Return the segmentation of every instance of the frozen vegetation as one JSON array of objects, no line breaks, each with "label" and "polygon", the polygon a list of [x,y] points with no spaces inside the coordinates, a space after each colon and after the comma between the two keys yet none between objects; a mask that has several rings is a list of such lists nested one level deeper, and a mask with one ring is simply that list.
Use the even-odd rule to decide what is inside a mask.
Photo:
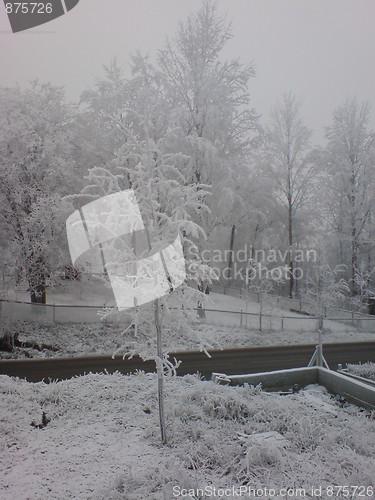
[{"label": "frozen vegetation", "polygon": [[[132,330],[123,335],[124,327],[117,325],[96,323],[92,324],[68,324],[40,325],[36,323],[17,322],[10,325],[3,325],[0,329],[0,336],[8,332],[19,332],[19,341],[35,343],[40,347],[47,344],[47,347],[39,349],[31,347],[14,347],[13,352],[0,351],[0,358],[21,358],[75,356],[122,353],[127,352],[127,347],[131,348],[133,337]],[[214,349],[280,345],[305,344],[317,344],[319,335],[315,332],[301,330],[297,331],[272,331],[266,330],[262,332],[236,327],[196,324],[193,328],[197,338],[203,340]],[[374,340],[374,334],[347,330],[339,332],[331,331],[326,329],[323,336],[324,342],[350,342]],[[193,349],[197,350],[197,343],[193,340],[180,341],[174,329],[165,328],[164,333],[165,350],[170,352]]]},{"label": "frozen vegetation", "polygon": [[[223,386],[191,376],[166,379],[166,410],[168,445],[161,447],[157,412],[156,375],[140,373],[128,376],[113,374],[89,375],[55,383],[30,383],[4,376],[0,377],[1,394],[0,415],[1,464],[0,497],[4,500],[27,498],[68,499],[84,499],[171,500],[173,486],[184,488],[202,488],[209,484],[219,487],[245,485],[260,488],[302,487],[309,493],[311,486],[338,484],[374,486],[375,456],[375,428],[372,413],[353,406],[328,394],[321,386],[311,386],[288,396],[264,392],[260,388]],[[275,432],[279,439],[265,439],[269,432]]]},{"label": "frozen vegetation", "polygon": [[[263,318],[263,331],[259,332],[259,305],[254,302],[249,302],[230,296],[213,293],[208,296],[205,308],[227,312],[206,312],[206,317],[202,320],[194,322],[189,336],[180,336],[174,325],[166,325],[164,329],[164,350],[171,352],[198,348],[200,341],[212,349],[295,344],[314,344],[318,342],[315,319],[272,306],[265,308]],[[18,341],[33,343],[45,348],[38,349],[31,346],[14,346],[12,352],[0,351],[0,358],[11,358],[65,356],[76,356],[90,354],[109,354],[126,352],[134,341],[134,328],[126,330],[129,325],[128,318],[124,315],[124,324],[104,322],[97,317],[97,323],[68,324],[43,324],[16,320],[5,322],[0,326],[0,338],[7,334],[13,336],[18,334]],[[353,326],[328,320],[324,324],[323,341],[329,343],[374,340],[375,334],[370,332],[358,332]],[[62,304],[71,303],[71,294],[56,294],[54,298]],[[247,328],[244,314],[242,327],[240,327],[240,310],[249,312]],[[80,301],[95,299],[89,287]],[[73,317],[71,310],[63,308],[68,319]],[[282,317],[284,329],[280,329]]]},{"label": "frozen vegetation", "polygon": [[353,374],[359,376],[375,381],[375,363],[369,362],[365,363],[359,364],[348,364],[347,367],[348,371]]}]

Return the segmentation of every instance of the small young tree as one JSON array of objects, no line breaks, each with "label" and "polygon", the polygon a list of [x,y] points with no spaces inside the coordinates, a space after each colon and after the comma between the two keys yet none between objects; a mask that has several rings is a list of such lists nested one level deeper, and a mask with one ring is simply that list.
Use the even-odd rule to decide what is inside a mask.
[{"label": "small young tree", "polygon": [[[114,193],[129,189],[134,191],[145,229],[134,233],[128,241],[122,241],[120,251],[124,267],[121,271],[128,273],[132,266],[149,256],[160,252],[179,235],[183,245],[188,283],[200,282],[200,264],[195,260],[194,241],[205,237],[204,230],[193,220],[197,212],[203,213],[207,208],[203,199],[207,193],[202,189],[198,191],[195,184],[187,177],[186,172],[190,171],[192,158],[183,152],[186,148],[185,138],[180,128],[174,124],[171,108],[159,85],[157,76],[142,58],[134,58],[134,78],[148,75],[138,87],[138,92],[125,101],[125,107],[117,112],[116,127],[121,131],[123,139],[120,147],[114,144],[113,160],[109,162],[107,168],[100,166],[89,169],[86,186],[77,198],[80,205]],[[155,359],[158,373],[159,415],[163,443],[167,441],[163,399],[164,371],[174,372],[176,366],[168,360],[167,353],[176,341],[170,334],[178,329],[179,336],[187,335],[191,337],[191,324],[197,315],[194,310],[198,293],[186,284],[175,290],[171,281],[171,293],[154,300],[150,304],[138,305],[126,313],[131,315],[131,324],[134,328],[133,338],[122,350],[127,357],[138,353],[145,359]],[[146,266],[142,269],[143,277],[152,277],[152,269]],[[114,262],[106,262],[106,267],[109,272]],[[171,332],[166,339],[168,327]],[[114,241],[112,251],[117,248]],[[129,82],[130,88],[134,82]]]},{"label": "small young tree", "polygon": [[[179,335],[192,335],[191,324],[196,315],[195,309],[198,297],[202,302],[202,293],[213,277],[211,267],[203,262],[200,252],[207,243],[207,235],[216,222],[215,210],[221,198],[222,186],[227,183],[237,165],[243,165],[252,146],[256,120],[255,113],[247,108],[248,100],[247,82],[253,71],[253,67],[245,67],[237,61],[221,62],[219,56],[229,36],[228,25],[217,15],[215,3],[207,1],[200,10],[181,25],[175,40],[167,44],[159,54],[158,67],[154,68],[147,59],[138,54],[133,58],[132,79],[124,81],[117,67],[111,65],[106,80],[97,82],[96,89],[84,95],[85,107],[82,117],[83,131],[85,122],[104,124],[91,129],[85,148],[99,153],[89,172],[87,186],[80,195],[79,204],[113,193],[132,188],[135,193],[145,226],[150,250],[159,252],[169,240],[179,234],[183,245],[187,274],[186,284],[150,305],[135,307],[132,312],[135,326],[133,346],[125,351],[130,355],[135,352],[156,359],[159,373],[159,394],[162,393],[163,369],[173,370],[165,355],[168,324],[177,326]],[[90,142],[102,134],[103,125],[107,136],[98,138],[98,145],[104,144],[105,155],[100,155],[100,149]],[[134,234],[133,242],[128,245],[129,259],[137,258],[134,252],[138,235]],[[174,338],[169,335],[167,349],[172,349]],[[149,334],[156,329],[156,346]],[[162,432],[162,441],[166,439],[165,428]],[[192,285],[199,289],[194,291]]]},{"label": "small young tree", "polygon": [[[246,276],[246,281],[247,289],[254,292],[258,295],[259,311],[259,330],[262,331],[262,327],[263,325],[262,320],[264,312],[268,307],[270,313],[274,303],[271,295],[274,290],[275,283],[276,284],[284,283],[287,277],[288,271],[287,267],[281,266],[271,269],[269,269],[260,262],[253,258],[250,258],[247,263]],[[271,315],[270,317],[270,323],[271,321]]]},{"label": "small young tree", "polygon": [[343,277],[346,273],[345,266],[339,265],[332,269],[328,264],[321,265],[316,266],[309,274],[306,281],[307,290],[306,295],[307,300],[314,304],[315,314],[324,316],[324,307],[336,306],[337,307],[343,304],[346,297],[349,291],[349,285]]}]

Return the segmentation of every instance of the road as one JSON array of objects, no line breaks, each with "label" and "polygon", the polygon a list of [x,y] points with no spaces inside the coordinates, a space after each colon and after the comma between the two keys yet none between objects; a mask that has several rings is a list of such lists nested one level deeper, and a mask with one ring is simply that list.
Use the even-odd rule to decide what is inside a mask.
[{"label": "road", "polygon": [[[315,345],[293,345],[291,346],[280,346],[247,348],[218,351],[211,351],[211,359],[201,352],[193,351],[171,353],[170,357],[183,361],[177,371],[178,375],[198,372],[203,376],[209,379],[213,371],[229,374],[238,374],[253,373],[306,366],[314,353]],[[91,372],[98,373],[106,371],[110,373],[117,371],[124,373],[129,373],[138,369],[150,372],[155,370],[155,363],[151,361],[144,362],[136,356],[131,360],[122,360],[122,357],[113,359],[109,356],[100,356],[36,359],[30,360],[0,360],[0,374],[25,378],[31,382],[46,380],[66,379]],[[375,342],[360,342],[356,343],[324,344],[324,355],[330,367],[336,370],[338,363],[342,364],[371,361],[375,363]]]}]

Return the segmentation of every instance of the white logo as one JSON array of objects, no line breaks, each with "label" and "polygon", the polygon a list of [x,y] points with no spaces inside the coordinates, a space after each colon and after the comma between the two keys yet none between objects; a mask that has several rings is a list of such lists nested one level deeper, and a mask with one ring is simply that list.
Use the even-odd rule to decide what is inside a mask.
[{"label": "white logo", "polygon": [[131,241],[139,231],[146,232],[133,189],[103,197],[90,203],[73,213],[66,221],[67,234],[70,253],[73,264],[85,253],[93,269],[103,267],[109,277],[118,309],[123,310],[146,303],[166,295],[183,283],[186,277],[185,264],[180,236],[178,235],[174,242],[161,251],[140,259],[133,254],[131,258],[124,250],[132,247]]}]

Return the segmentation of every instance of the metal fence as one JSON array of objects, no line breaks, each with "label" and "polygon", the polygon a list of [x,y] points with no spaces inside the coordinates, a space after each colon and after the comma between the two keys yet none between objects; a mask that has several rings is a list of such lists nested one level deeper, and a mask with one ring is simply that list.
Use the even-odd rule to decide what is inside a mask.
[{"label": "metal fence", "polygon": [[302,331],[313,332],[317,331],[321,322],[321,318],[310,316],[302,317],[285,314],[281,311],[277,311],[273,313],[269,311],[249,312],[245,310],[238,311],[207,309],[204,310],[204,318],[206,323],[218,326],[232,326],[239,327],[250,330],[269,331]]},{"label": "metal fence", "polygon": [[115,312],[113,308],[106,308],[105,305],[101,306],[62,305],[48,304],[34,304],[18,301],[0,300],[0,321],[13,321],[17,320],[32,321],[43,323],[93,323],[102,321],[103,315],[107,309],[112,309],[110,320],[112,322],[124,322],[125,315]]},{"label": "metal fence", "polygon": [[[249,311],[247,306],[257,300],[256,294],[249,292],[232,289],[227,294],[232,296],[235,294],[244,300],[243,310],[227,310],[207,308],[203,309],[195,309],[200,321],[217,326],[226,326],[239,327],[250,330],[271,331],[302,331],[313,332],[321,328],[332,328],[332,321],[344,324],[347,328],[359,331],[375,332],[375,317],[337,309],[327,312],[326,316],[319,315],[307,315],[303,303],[280,297],[273,297],[266,307],[260,308],[257,312]],[[103,321],[103,314],[110,309],[111,313],[104,321],[112,323],[127,323],[131,318],[129,314],[117,312],[114,307],[96,306],[41,304],[31,304],[26,302],[5,300],[0,300],[0,322],[20,320],[49,324],[54,323],[95,323]],[[287,313],[291,308],[294,313]]]},{"label": "metal fence", "polygon": [[[352,311],[340,308],[323,306],[321,311],[317,310],[316,305],[306,300],[296,299],[274,295],[267,295],[266,299],[268,303],[273,305],[274,308],[298,313],[302,315],[306,315],[306,320],[317,320],[321,317],[326,320],[338,322],[359,331],[375,332],[375,316],[356,311]],[[260,303],[261,297],[259,293],[239,287],[214,285],[211,289],[214,292],[239,298],[245,301],[251,301]],[[290,318],[284,315],[284,319],[293,321],[294,317]]]}]

